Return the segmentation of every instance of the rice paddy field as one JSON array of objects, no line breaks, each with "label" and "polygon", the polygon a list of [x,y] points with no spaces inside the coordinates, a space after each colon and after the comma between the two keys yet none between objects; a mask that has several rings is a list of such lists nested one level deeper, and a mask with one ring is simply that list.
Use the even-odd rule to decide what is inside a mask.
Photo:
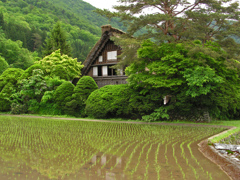
[{"label": "rice paddy field", "polygon": [[39,118],[22,117],[0,116],[0,179],[8,180],[17,179],[15,180],[36,179],[42,180],[53,179],[89,179],[93,180],[100,179],[110,180],[119,179],[164,179],[198,179],[202,180],[209,179],[229,179],[227,175],[216,165],[206,158],[199,152],[197,144],[202,140],[207,138],[224,130],[223,128],[203,127],[174,126],[117,123],[56,120]]}]

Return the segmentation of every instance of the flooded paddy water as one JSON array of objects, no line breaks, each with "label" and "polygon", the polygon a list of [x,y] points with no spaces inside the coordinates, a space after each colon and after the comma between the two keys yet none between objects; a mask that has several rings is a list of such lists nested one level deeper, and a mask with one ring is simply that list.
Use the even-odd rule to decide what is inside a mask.
[{"label": "flooded paddy water", "polygon": [[110,180],[119,179],[180,179],[229,179],[227,175],[221,171],[219,167],[204,157],[199,151],[197,145],[199,141],[224,130],[220,128],[204,127],[171,126],[135,124],[96,122],[70,121],[14,117],[0,116],[0,180],[15,179],[19,180],[32,179],[65,179],[69,180],[74,179],[89,179],[93,180],[100,179]]}]

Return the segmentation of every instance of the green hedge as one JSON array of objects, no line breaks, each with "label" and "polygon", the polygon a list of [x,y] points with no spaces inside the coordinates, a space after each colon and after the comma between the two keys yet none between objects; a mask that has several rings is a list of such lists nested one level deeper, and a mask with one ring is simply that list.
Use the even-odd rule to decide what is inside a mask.
[{"label": "green hedge", "polygon": [[119,85],[108,85],[101,88],[93,92],[89,97],[86,102],[86,106],[85,110],[87,115],[94,118],[110,118],[114,117],[126,118],[130,118],[134,119],[139,118],[144,115],[149,114],[162,104],[162,97],[159,92],[154,92],[143,94],[145,95],[139,93],[139,90],[135,90],[126,84]]},{"label": "green hedge", "polygon": [[96,83],[92,77],[88,76],[83,76],[78,82],[74,90],[75,96],[78,96],[81,100],[86,101],[90,94],[97,89],[98,89],[98,87]]},{"label": "green hedge", "polygon": [[65,82],[58,87],[54,93],[54,100],[55,102],[63,112],[66,107],[67,102],[70,102],[72,99],[72,95],[74,91],[74,86],[71,82],[67,81]]}]

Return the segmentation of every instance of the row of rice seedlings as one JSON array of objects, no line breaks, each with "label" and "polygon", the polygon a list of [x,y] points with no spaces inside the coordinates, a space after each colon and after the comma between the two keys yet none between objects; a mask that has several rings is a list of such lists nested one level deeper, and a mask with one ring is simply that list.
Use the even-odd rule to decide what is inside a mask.
[{"label": "row of rice seedlings", "polygon": [[[151,144],[146,154],[146,169],[145,167],[146,170],[144,174],[145,178],[144,176],[144,179],[148,179],[148,175],[149,163],[149,155],[152,149],[152,146],[156,144],[158,144],[163,141],[159,140],[159,137],[157,142],[157,140],[155,140],[155,143],[151,143]],[[153,169],[155,169],[154,167]]]},{"label": "row of rice seedlings", "polygon": [[[115,155],[120,151],[120,149],[124,148],[127,144],[131,142],[132,141],[126,141],[126,142],[122,144],[123,143],[119,142],[118,145],[120,144],[120,146],[115,150],[116,151],[112,154]],[[110,162],[113,156],[112,155],[104,165],[102,165],[101,169],[103,169],[109,162],[109,160]],[[111,169],[112,171],[112,166]]]},{"label": "row of rice seedlings", "polygon": [[[1,148],[0,151],[10,150],[10,152],[14,154],[13,160],[15,158],[19,158],[23,155],[30,154],[23,158],[25,162],[29,162],[29,158],[32,158],[29,165],[43,174],[48,174],[52,178],[57,177],[59,171],[62,176],[67,173],[72,173],[76,172],[92,158],[92,156],[98,152],[102,152],[106,154],[116,154],[122,146],[120,142],[132,142],[132,146],[126,146],[126,149],[122,151],[121,155],[127,157],[126,151],[131,147],[136,151],[140,145],[137,148],[133,145],[140,142],[142,138],[156,137],[154,141],[157,141],[159,137],[164,137],[164,140],[169,141],[176,140],[176,135],[179,132],[183,131],[181,137],[185,133],[189,134],[189,128],[163,127],[140,125],[126,125],[111,123],[96,123],[64,122],[60,121],[50,122],[41,120],[37,121],[30,120],[27,122],[20,121],[14,122],[14,126],[7,125],[7,131],[12,137],[4,143],[3,143],[6,148]],[[130,155],[130,160],[126,164],[124,169],[128,169],[129,164],[135,153],[131,152]],[[0,143],[4,142],[5,136],[0,136]],[[115,143],[117,144],[113,147],[118,147],[118,149],[114,151],[111,147]],[[117,166],[117,163],[109,169],[112,170]],[[148,151],[146,158],[148,161],[148,155],[151,150],[151,148]],[[134,168],[134,173],[137,171],[138,165]],[[167,148],[164,153],[166,158],[167,158]],[[33,162],[37,160],[39,161],[35,165]],[[171,136],[169,134],[175,134],[175,135]],[[151,143],[150,147],[154,145]]]},{"label": "row of rice seedlings", "polygon": [[[138,143],[138,140],[134,141],[133,141],[130,143],[128,145],[123,151],[119,157],[123,157],[129,149],[131,147],[135,144]],[[117,161],[115,164],[115,165],[110,168],[111,171],[115,169],[117,165]]]},{"label": "row of rice seedlings", "polygon": [[172,144],[173,154],[173,156],[177,165],[179,168],[183,177],[183,179],[187,179],[186,178],[185,174],[181,166],[178,162],[178,160],[176,156],[175,155],[175,150],[174,146],[178,143],[180,142],[176,142]]},{"label": "row of rice seedlings", "polygon": [[124,172],[126,172],[130,164],[134,154],[135,154],[137,149],[141,144],[146,143],[148,144],[150,139],[149,137],[148,139],[146,138],[140,142],[138,142],[136,146],[134,148],[129,157],[125,167],[123,171]]},{"label": "row of rice seedlings", "polygon": [[[138,157],[137,160],[131,160],[133,159],[133,155],[128,162],[129,162],[128,165],[129,166],[131,165],[129,164],[134,163],[136,164],[134,168],[134,164],[133,166],[132,164],[133,167],[131,169],[128,167],[126,167],[126,171],[127,169],[128,168],[130,172],[130,176],[133,178],[132,176],[136,173],[138,168],[139,168],[140,162],[142,166],[146,161],[146,159],[145,159],[142,161],[141,162],[141,158],[145,158],[143,157],[145,151],[148,151],[144,149],[149,145],[150,145],[151,147],[152,143],[157,143],[157,139],[158,140],[160,139],[156,137],[150,139],[146,142],[147,143],[143,142],[140,144],[144,143],[144,145],[143,146],[139,146],[141,147],[141,151],[140,151],[138,156],[137,154],[137,149],[135,150],[136,156],[134,157]],[[139,172],[141,171],[142,172],[140,169]]]}]

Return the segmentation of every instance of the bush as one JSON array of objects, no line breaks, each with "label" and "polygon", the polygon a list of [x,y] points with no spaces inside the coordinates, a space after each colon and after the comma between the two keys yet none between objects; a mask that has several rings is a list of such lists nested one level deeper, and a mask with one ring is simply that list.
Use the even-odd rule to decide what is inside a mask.
[{"label": "bush", "polygon": [[[55,67],[55,69],[57,70],[55,71],[59,71],[59,68],[56,68],[57,66],[60,67],[64,67],[65,70],[68,78],[66,79],[71,80],[72,80],[75,78],[79,78],[81,75],[81,70],[83,67],[83,66],[80,61],[78,63],[76,58],[74,59],[65,55],[61,55],[60,50],[58,50],[45,57],[41,60],[34,63],[40,64],[43,70],[45,75],[50,75]],[[59,72],[56,73],[59,75]],[[62,75],[61,76],[62,78]]]},{"label": "bush", "polygon": [[11,106],[11,113],[14,114],[24,114],[28,112],[28,109],[26,105],[24,104],[12,103]]},{"label": "bush", "polygon": [[40,106],[38,112],[39,114],[48,115],[61,115],[61,111],[56,104],[52,103],[42,103],[41,101]]},{"label": "bush", "polygon": [[50,75],[52,77],[59,77],[60,79],[69,80],[70,79],[65,68],[61,65],[57,65],[54,67],[53,68]]},{"label": "bush", "polygon": [[162,102],[162,96],[158,92],[154,92],[147,94],[139,94],[138,90],[135,90],[126,84],[119,85],[108,85],[101,88],[93,92],[89,97],[86,102],[86,106],[85,110],[87,115],[91,117],[98,118],[109,118],[113,117],[128,118],[136,119],[137,118],[141,118],[141,116],[153,112],[155,108],[160,106]]},{"label": "bush", "polygon": [[74,91],[74,85],[71,83],[67,81],[65,82],[58,87],[54,93],[54,98],[55,102],[61,110],[64,110],[65,106],[66,108],[66,103],[72,100],[72,95]]},{"label": "bush", "polygon": [[10,98],[10,96],[14,93],[15,89],[14,85],[10,82],[7,84],[6,84],[0,93],[0,111],[10,111],[11,109],[11,102],[9,98]]},{"label": "bush", "polygon": [[98,89],[98,87],[96,83],[92,77],[88,76],[83,76],[78,82],[74,90],[74,94],[76,95],[74,95],[77,99],[77,97],[81,99],[81,100],[85,102],[90,94],[97,89]]},{"label": "bush", "polygon": [[6,62],[4,58],[0,56],[0,76],[9,66],[7,62]]},{"label": "bush", "polygon": [[12,110],[11,109],[11,103],[9,99],[10,98],[5,97],[1,97],[1,93],[0,96],[0,111],[4,112]]},{"label": "bush", "polygon": [[0,92],[4,87],[4,86],[10,82],[14,85],[16,85],[17,81],[24,71],[24,70],[16,68],[8,68],[8,69],[4,71],[0,77]]},{"label": "bush", "polygon": [[28,106],[28,113],[32,114],[37,113],[38,113],[39,107],[40,107],[40,103],[35,99],[30,99],[32,100],[29,100],[27,104]]},{"label": "bush", "polygon": [[34,70],[39,69],[43,70],[40,64],[35,64],[31,66],[27,69],[26,69],[19,79],[27,79],[31,76],[32,76]]}]

